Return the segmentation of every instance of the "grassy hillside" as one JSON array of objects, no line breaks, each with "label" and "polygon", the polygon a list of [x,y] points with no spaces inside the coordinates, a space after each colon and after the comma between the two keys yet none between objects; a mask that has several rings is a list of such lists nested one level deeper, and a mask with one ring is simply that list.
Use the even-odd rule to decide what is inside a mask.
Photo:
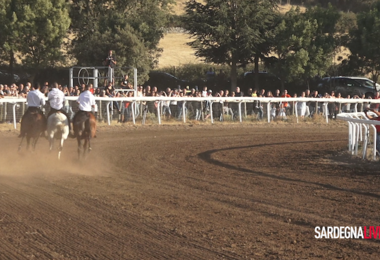
[{"label": "grassy hillside", "polygon": [[169,33],[164,36],[164,38],[160,40],[159,47],[163,49],[163,53],[159,60],[159,68],[171,66],[178,66],[182,64],[195,63],[203,62],[194,55],[195,51],[191,47],[186,44],[191,40],[188,34],[180,33]]},{"label": "grassy hillside", "polygon": [[[178,66],[182,64],[195,63],[203,62],[195,57],[194,50],[186,44],[191,40],[187,34],[181,33],[167,33],[164,37],[160,42],[159,47],[164,49],[162,55],[159,60],[158,68],[170,66]],[[186,0],[176,0],[177,4],[173,8],[173,12],[177,14],[183,14]],[[290,5],[280,5],[280,11],[285,13],[290,10],[294,6]]]},{"label": "grassy hillside", "polygon": [[[177,4],[173,6],[173,12],[176,14],[180,15],[184,13],[185,3],[189,0],[177,0],[176,3]],[[294,5],[290,5],[286,4],[280,6],[280,11],[282,12],[286,12],[290,10]],[[204,4],[204,1],[198,0],[198,2],[203,2]],[[304,10],[304,7],[300,7],[303,8]]]}]

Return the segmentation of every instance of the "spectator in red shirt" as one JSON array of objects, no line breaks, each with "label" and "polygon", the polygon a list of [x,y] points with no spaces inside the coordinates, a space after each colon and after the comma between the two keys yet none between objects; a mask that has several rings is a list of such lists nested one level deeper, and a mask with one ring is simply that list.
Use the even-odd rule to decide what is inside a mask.
[{"label": "spectator in red shirt", "polygon": [[[286,111],[287,116],[288,114],[289,116],[290,104],[288,102],[282,102],[283,109],[284,107]],[[285,91],[282,93],[281,97],[290,98],[291,96],[289,95],[287,90],[283,90]]]},{"label": "spectator in red shirt", "polygon": [[94,93],[94,89],[93,84],[89,84],[89,90],[93,95]]}]

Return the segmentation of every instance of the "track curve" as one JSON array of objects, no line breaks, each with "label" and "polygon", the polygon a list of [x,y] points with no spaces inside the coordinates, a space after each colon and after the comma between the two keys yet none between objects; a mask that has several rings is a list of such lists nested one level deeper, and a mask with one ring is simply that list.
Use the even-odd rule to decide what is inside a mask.
[{"label": "track curve", "polygon": [[180,126],[102,127],[93,143],[93,151],[84,163],[76,160],[76,143],[72,139],[65,143],[61,161],[57,162],[54,154],[46,154],[48,143],[42,139],[35,154],[24,152],[16,153],[18,140],[15,133],[0,133],[0,143],[4,155],[0,158],[0,259],[245,259],[290,259],[301,258],[376,259],[380,244],[375,241],[331,240],[318,240],[314,238],[314,226],[358,226],[379,224],[376,212],[380,209],[379,172],[373,165],[353,159],[340,152],[346,148],[346,127],[277,125]]}]

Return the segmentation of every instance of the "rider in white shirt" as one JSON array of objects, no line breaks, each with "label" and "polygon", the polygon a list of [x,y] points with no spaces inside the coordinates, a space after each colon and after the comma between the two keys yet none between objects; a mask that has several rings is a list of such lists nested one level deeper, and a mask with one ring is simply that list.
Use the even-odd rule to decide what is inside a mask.
[{"label": "rider in white shirt", "polygon": [[92,113],[93,107],[94,109],[96,105],[94,96],[89,90],[89,85],[85,86],[85,91],[82,92],[79,96],[77,101],[79,104],[79,110],[75,115],[73,119],[73,122],[75,122],[78,115],[85,113],[85,114]]},{"label": "rider in white shirt", "polygon": [[48,114],[47,118],[49,118],[53,113],[60,112],[66,116],[68,120],[69,127],[70,137],[74,137],[71,133],[71,125],[70,118],[64,109],[65,100],[65,96],[63,92],[62,91],[58,89],[58,85],[57,83],[53,83],[51,91],[48,94],[48,101],[50,105],[51,108]]},{"label": "rider in white shirt", "polygon": [[[37,113],[41,114],[44,121],[44,125],[46,126],[46,118],[42,111],[40,107],[45,105],[45,96],[41,93],[39,89],[39,85],[33,87],[29,81],[26,85],[30,87],[31,91],[28,92],[27,97],[27,102],[28,108],[26,112],[24,114],[22,118],[22,122],[24,120],[27,114],[32,113]],[[21,124],[20,135],[17,137],[23,137],[25,133],[24,134],[23,124]],[[44,131],[43,134],[44,136]]]},{"label": "rider in white shirt", "polygon": [[95,106],[95,98],[93,94],[89,91],[87,86],[86,85],[86,90],[80,94],[80,95],[77,101],[79,104],[79,109],[80,111],[91,112],[92,110]]}]

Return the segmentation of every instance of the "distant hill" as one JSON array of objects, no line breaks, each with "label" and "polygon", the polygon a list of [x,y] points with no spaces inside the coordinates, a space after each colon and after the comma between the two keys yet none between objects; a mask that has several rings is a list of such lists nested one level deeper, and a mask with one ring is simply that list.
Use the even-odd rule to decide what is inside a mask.
[{"label": "distant hill", "polygon": [[[180,15],[184,14],[185,4],[188,0],[177,0],[175,5],[172,7],[175,14]],[[290,10],[292,6],[293,7],[296,5],[287,4],[283,4],[279,6],[281,11],[282,12],[286,12]],[[197,2],[202,2],[204,3],[206,1],[199,1]],[[305,9],[305,7],[301,6],[301,8]],[[285,2],[287,1],[282,1]]]}]

